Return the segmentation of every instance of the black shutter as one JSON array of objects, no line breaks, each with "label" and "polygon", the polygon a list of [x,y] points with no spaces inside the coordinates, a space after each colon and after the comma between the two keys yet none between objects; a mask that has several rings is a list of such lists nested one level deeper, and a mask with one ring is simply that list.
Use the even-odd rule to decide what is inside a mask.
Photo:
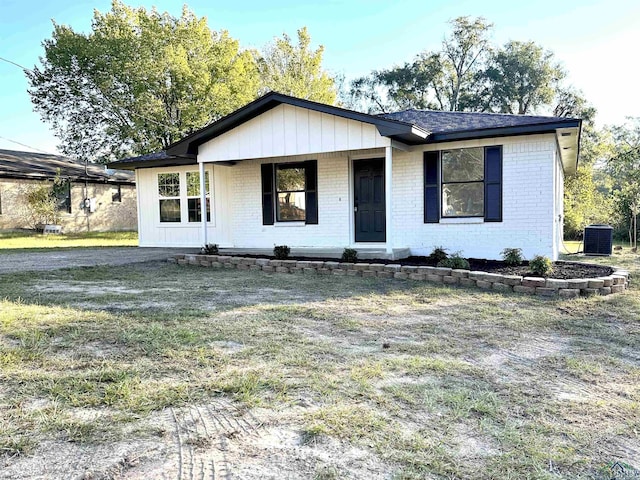
[{"label": "black shutter", "polygon": [[304,162],[306,181],[306,190],[305,195],[306,199],[306,224],[318,224],[318,210],[317,187],[317,161],[314,160]]},{"label": "black shutter", "polygon": [[261,164],[262,190],[262,203],[263,225],[274,225],[274,164]]},{"label": "black shutter", "polygon": [[485,222],[502,222],[502,146],[485,147]]},{"label": "black shutter", "polygon": [[438,167],[440,152],[435,151],[424,152],[424,223],[438,223],[440,216],[440,202],[439,195],[438,172]]}]

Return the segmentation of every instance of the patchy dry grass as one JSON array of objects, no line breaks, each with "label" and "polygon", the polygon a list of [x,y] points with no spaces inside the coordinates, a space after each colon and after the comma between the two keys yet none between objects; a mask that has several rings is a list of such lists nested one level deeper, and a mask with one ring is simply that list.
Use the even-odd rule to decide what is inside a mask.
[{"label": "patchy dry grass", "polygon": [[[285,275],[261,275],[154,263],[117,267],[102,267],[0,276],[0,380],[0,452],[27,457],[50,440],[97,446],[166,435],[150,420],[161,411],[227,399],[243,410],[270,418],[270,425],[293,430],[304,448],[321,451],[330,441],[371,453],[380,469],[399,479],[446,478],[607,478],[607,466],[617,460],[640,468],[640,290],[635,286],[623,295],[558,301],[406,282]],[[345,478],[344,466],[314,463],[308,478]],[[638,257],[625,251],[612,260],[630,269],[635,279],[640,273]]]},{"label": "patchy dry grass", "polygon": [[138,242],[138,237],[137,232],[91,232],[56,235],[46,235],[29,232],[18,231],[0,232],[0,250],[25,250],[23,249],[33,250],[55,248],[103,247],[114,247],[137,246]]}]

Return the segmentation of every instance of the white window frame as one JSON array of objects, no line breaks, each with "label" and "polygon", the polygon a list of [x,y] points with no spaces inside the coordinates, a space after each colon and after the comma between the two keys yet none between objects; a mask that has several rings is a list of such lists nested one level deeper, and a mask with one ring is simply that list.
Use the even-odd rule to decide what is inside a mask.
[{"label": "white window frame", "polygon": [[[202,220],[202,205],[201,208],[201,216],[200,220],[190,221],[188,217],[189,213],[189,200],[196,199],[201,201],[200,183],[199,174],[200,174],[199,170],[189,170],[184,173],[185,177],[185,183],[187,206],[187,223],[192,224],[201,224]],[[188,189],[189,185],[187,180],[189,174],[198,174],[198,195],[189,195]],[[209,218],[207,221],[208,224],[211,223],[211,179],[212,181],[211,173],[205,169],[205,186],[208,180],[209,187],[205,197],[209,200]]]},{"label": "white window frame", "polygon": [[[156,227],[165,228],[198,228],[202,226],[202,221],[194,222],[189,222],[188,217],[188,200],[191,198],[201,198],[187,195],[187,173],[200,173],[197,166],[190,165],[183,167],[168,167],[155,170],[153,179],[154,185],[155,223]],[[160,197],[158,186],[160,174],[167,174],[170,173],[176,173],[179,175],[180,193],[179,197]],[[180,222],[160,222],[160,199],[174,198],[180,200]],[[209,200],[210,219],[206,222],[208,227],[215,227],[215,209],[214,172],[210,165],[205,165],[205,171],[209,179],[209,191],[207,197]]]}]

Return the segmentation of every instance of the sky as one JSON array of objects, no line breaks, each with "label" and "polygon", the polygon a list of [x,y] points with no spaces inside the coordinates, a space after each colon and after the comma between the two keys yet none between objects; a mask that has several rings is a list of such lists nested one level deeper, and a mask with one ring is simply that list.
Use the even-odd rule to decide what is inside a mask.
[{"label": "sky", "polygon": [[[533,41],[552,51],[568,72],[567,82],[582,91],[598,111],[597,125],[622,124],[627,116],[640,116],[640,64],[637,53],[640,42],[640,3],[636,0],[540,0],[524,2],[498,0],[470,1],[442,0],[327,0],[323,1],[281,0],[231,2],[227,0],[190,0],[187,5],[199,16],[206,16],[211,30],[226,30],[246,48],[260,48],[285,32],[295,40],[297,29],[307,25],[314,46],[325,46],[324,68],[349,80],[378,69],[386,68],[409,61],[421,51],[438,49],[449,30],[448,20],[464,15],[484,17],[495,25],[492,42],[499,45],[511,40]],[[94,9],[104,12],[110,9],[110,0],[0,0],[0,56],[29,68],[37,65],[43,52],[42,41],[52,36],[52,20],[81,32],[89,32]],[[33,110],[27,91],[27,82],[21,69],[0,60],[0,149],[29,150],[25,145],[50,153],[57,153],[58,140],[50,129]],[[182,3],[164,0],[129,0],[126,4],[167,11],[176,16],[180,15]]]}]

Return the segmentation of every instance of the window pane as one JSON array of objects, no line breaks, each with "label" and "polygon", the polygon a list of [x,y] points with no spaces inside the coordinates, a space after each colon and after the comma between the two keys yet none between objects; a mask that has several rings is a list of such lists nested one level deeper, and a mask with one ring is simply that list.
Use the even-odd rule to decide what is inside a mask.
[{"label": "window pane", "polygon": [[[192,197],[196,196],[200,196],[200,177],[199,172],[187,172],[186,176],[187,186],[187,196]],[[205,172],[205,190],[208,195],[210,191],[209,188],[209,172]]]},{"label": "window pane", "polygon": [[[201,222],[201,207],[200,209],[201,199],[199,198],[189,198],[188,201],[188,222]],[[210,221],[210,205],[209,198],[207,198],[207,221]]]},{"label": "window pane", "polygon": [[181,222],[180,203],[180,199],[160,199],[160,222]]},{"label": "window pane", "polygon": [[121,185],[118,185],[112,188],[112,201],[113,203],[122,202],[121,189]]},{"label": "window pane", "polygon": [[57,210],[64,212],[71,213],[71,186],[69,181],[63,181],[63,182],[54,184],[52,192],[56,202],[57,206]]},{"label": "window pane", "polygon": [[276,187],[278,192],[289,191],[305,191],[305,170],[303,167],[293,168],[282,166],[278,166],[276,173]]},{"label": "window pane", "polygon": [[291,192],[289,193],[278,193],[278,198],[277,221],[303,221],[306,219],[305,202],[305,192]]},{"label": "window pane", "polygon": [[480,181],[479,183],[453,184],[443,184],[443,216],[450,217],[461,216],[459,217],[478,216],[484,216],[484,184]]},{"label": "window pane", "polygon": [[180,186],[179,173],[164,173],[162,174],[158,174],[158,192],[160,196],[165,197],[178,197],[180,194]]},{"label": "window pane", "polygon": [[479,181],[484,179],[484,148],[467,148],[465,149],[451,150],[442,152],[442,179],[443,183],[450,182]]}]

